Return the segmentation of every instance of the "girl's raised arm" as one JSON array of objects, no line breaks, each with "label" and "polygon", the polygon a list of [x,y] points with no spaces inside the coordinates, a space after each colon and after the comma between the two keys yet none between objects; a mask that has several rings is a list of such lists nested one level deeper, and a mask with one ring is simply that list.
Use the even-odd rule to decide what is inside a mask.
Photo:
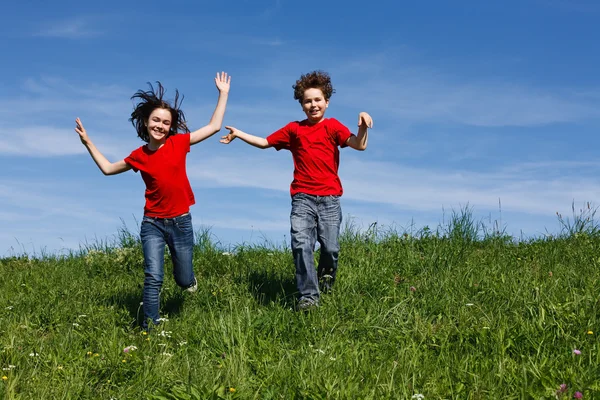
[{"label": "girl's raised arm", "polygon": [[80,139],[90,154],[96,164],[104,175],[113,175],[125,172],[131,169],[131,166],[122,160],[112,163],[106,159],[102,153],[98,150],[89,138],[85,129],[80,119],[77,117],[75,130],[79,135]]},{"label": "girl's raised arm", "polygon": [[208,138],[216,133],[220,130],[222,125],[230,88],[231,77],[225,72],[221,72],[216,74],[215,82],[216,86],[219,91],[219,95],[217,105],[209,123],[209,124],[195,131],[190,133],[190,145],[193,145]]}]

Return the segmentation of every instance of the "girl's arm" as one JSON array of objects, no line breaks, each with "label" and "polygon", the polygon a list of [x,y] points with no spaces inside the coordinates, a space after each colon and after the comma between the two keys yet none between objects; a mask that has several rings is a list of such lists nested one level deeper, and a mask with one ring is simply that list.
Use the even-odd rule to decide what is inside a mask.
[{"label": "girl's arm", "polygon": [[113,175],[125,172],[131,169],[131,166],[123,160],[113,163],[109,162],[99,150],[95,146],[89,138],[85,129],[82,124],[81,120],[77,117],[75,131],[79,134],[81,142],[83,143],[96,164],[104,175]]},{"label": "girl's arm", "polygon": [[190,133],[190,145],[193,145],[208,138],[220,130],[222,125],[223,120],[230,88],[231,77],[225,72],[221,72],[220,75],[218,72],[215,79],[215,83],[219,91],[219,96],[217,105],[209,123],[209,124],[195,131]]},{"label": "girl's arm", "polygon": [[359,115],[359,119],[358,124],[359,128],[357,136],[352,136],[347,140],[346,144],[350,147],[357,150],[362,151],[367,148],[368,138],[368,128],[372,128],[373,124],[373,120],[369,114],[365,112],[361,112]]},{"label": "girl's arm", "polygon": [[222,137],[220,141],[221,143],[228,144],[232,142],[236,137],[238,137],[245,142],[253,146],[261,149],[265,149],[271,147],[266,138],[255,136],[244,132],[234,127],[228,126],[224,127],[230,131],[230,133]]}]

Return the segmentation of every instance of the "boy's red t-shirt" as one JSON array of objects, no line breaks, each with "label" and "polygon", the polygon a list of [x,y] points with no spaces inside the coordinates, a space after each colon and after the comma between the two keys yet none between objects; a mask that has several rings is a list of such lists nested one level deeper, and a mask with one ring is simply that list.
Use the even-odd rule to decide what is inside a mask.
[{"label": "boy's red t-shirt", "polygon": [[164,145],[154,152],[145,145],[135,150],[124,160],[136,172],[140,171],[146,186],[145,195],[146,201],[143,214],[150,217],[167,218],[172,218],[189,212],[189,207],[195,203],[194,195],[186,173],[186,160],[187,154],[190,150],[190,133],[178,134],[168,137]]},{"label": "boy's red t-shirt", "polygon": [[294,163],[294,178],[290,188],[290,192],[292,196],[299,193],[321,196],[334,195],[342,195],[343,189],[338,175],[339,161],[339,147],[346,147],[346,142],[352,134],[348,128],[335,119],[329,118],[311,126],[307,120],[292,122],[267,137],[267,142],[277,150],[286,149],[291,151]]}]

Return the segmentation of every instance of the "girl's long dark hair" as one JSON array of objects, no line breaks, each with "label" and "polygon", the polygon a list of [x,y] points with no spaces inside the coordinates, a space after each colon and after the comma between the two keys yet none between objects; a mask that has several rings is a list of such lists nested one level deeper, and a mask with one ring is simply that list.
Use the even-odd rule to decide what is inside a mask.
[{"label": "girl's long dark hair", "polygon": [[184,95],[180,96],[178,90],[175,91],[175,97],[173,105],[163,99],[166,90],[158,80],[156,90],[150,82],[148,82],[150,89],[149,91],[138,90],[131,98],[136,104],[129,120],[135,128],[139,137],[148,144],[149,136],[147,129],[147,123],[152,112],[158,108],[169,110],[172,118],[170,130],[167,137],[177,134],[178,131],[185,132],[189,132],[186,122],[184,113],[180,108]]}]

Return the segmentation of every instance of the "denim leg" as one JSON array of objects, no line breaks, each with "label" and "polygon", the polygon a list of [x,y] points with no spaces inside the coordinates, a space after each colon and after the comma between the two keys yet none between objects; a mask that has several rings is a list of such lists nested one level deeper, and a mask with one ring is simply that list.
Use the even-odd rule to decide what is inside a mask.
[{"label": "denim leg", "polygon": [[319,299],[319,293],[317,276],[314,263],[314,249],[316,241],[317,221],[316,197],[300,193],[292,196],[292,207],[290,219],[291,223],[291,243],[296,272],[297,288],[299,292],[299,301],[306,300],[318,303]]},{"label": "denim leg", "polygon": [[141,236],[145,265],[144,273],[145,273],[143,296],[143,300],[144,320],[142,326],[147,329],[149,317],[156,325],[159,321],[159,298],[164,276],[164,259],[165,237],[163,222],[144,217],[141,226]]},{"label": "denim leg", "polygon": [[169,234],[167,242],[171,254],[173,265],[173,273],[176,284],[184,289],[194,285],[193,258],[193,254],[194,238],[191,213],[183,216],[174,218],[172,224],[169,228]]},{"label": "denim leg", "polygon": [[[324,289],[329,290],[335,281],[338,264],[338,257],[340,248],[339,243],[339,235],[342,218],[340,200],[340,196],[325,196],[318,199],[317,207],[318,211],[318,222],[317,227],[318,237],[318,241],[320,245],[320,255],[318,269],[318,277],[324,286]],[[327,275],[331,277],[326,280],[322,278]]]}]

